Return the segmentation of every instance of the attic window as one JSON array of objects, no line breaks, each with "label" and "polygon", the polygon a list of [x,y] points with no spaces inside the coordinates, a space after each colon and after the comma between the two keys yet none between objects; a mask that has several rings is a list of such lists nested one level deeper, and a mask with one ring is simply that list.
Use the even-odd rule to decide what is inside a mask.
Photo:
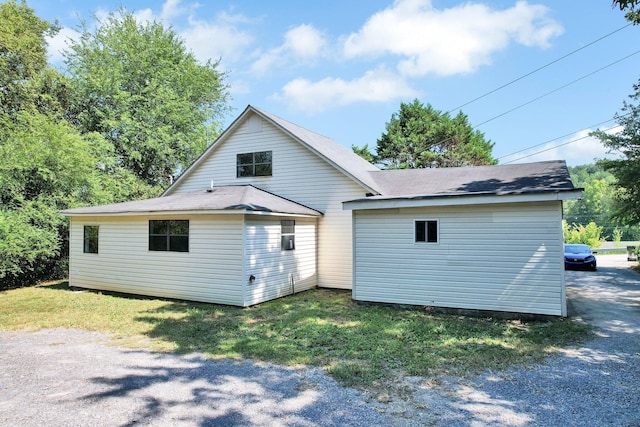
[{"label": "attic window", "polygon": [[438,220],[415,220],[415,243],[438,243],[439,238],[438,233]]},{"label": "attic window", "polygon": [[262,151],[264,152],[245,153],[237,155],[237,177],[270,176],[272,175],[272,151]]}]

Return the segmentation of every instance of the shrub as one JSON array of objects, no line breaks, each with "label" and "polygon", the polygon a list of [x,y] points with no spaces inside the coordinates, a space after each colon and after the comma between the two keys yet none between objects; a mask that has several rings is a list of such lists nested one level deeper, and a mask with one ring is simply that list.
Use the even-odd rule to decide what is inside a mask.
[{"label": "shrub", "polygon": [[585,226],[581,224],[575,225],[577,224],[568,225],[565,220],[563,224],[564,239],[565,243],[576,243],[585,244],[592,248],[598,248],[605,240],[602,235],[603,227],[599,227],[593,222],[591,222]]}]

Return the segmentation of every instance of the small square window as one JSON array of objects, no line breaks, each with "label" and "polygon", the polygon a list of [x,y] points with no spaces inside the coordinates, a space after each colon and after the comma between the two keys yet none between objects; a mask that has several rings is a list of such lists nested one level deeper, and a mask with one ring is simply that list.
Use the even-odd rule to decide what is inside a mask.
[{"label": "small square window", "polygon": [[415,242],[438,243],[438,220],[415,220]]},{"label": "small square window", "polygon": [[98,253],[99,235],[99,226],[84,226],[83,247],[83,253],[91,253],[96,254]]}]

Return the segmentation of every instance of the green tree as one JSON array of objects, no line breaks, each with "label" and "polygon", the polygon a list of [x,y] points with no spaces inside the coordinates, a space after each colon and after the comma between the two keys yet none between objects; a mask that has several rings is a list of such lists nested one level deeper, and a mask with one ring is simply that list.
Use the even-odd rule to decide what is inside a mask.
[{"label": "green tree", "polygon": [[599,248],[605,239],[602,236],[602,227],[598,227],[593,221],[585,226],[580,224],[578,225],[574,224],[570,225],[565,221],[563,221],[563,225],[564,239],[565,243],[574,243],[585,244],[592,248]]},{"label": "green tree", "polygon": [[602,228],[603,235],[608,239],[613,239],[617,234],[621,240],[637,240],[640,236],[640,227],[634,226],[626,226],[614,217],[614,208],[615,204],[614,195],[616,179],[611,173],[598,164],[569,167],[572,181],[575,187],[585,189],[580,200],[569,200],[564,202],[564,217],[569,224],[586,224],[593,222]]},{"label": "green tree", "polygon": [[635,24],[640,24],[640,1],[636,0],[613,0],[612,4],[615,8],[616,4],[622,11],[628,10],[625,16],[626,19]]},{"label": "green tree", "polygon": [[476,165],[488,165],[497,163],[491,153],[494,144],[484,139],[484,134],[474,129],[469,123],[466,115],[461,112],[454,117],[436,110],[430,105],[425,106],[416,99],[411,103],[401,103],[399,112],[393,114],[391,119],[385,126],[386,130],[377,141],[376,153],[373,157],[374,162],[391,169],[445,167]]},{"label": "green tree", "polygon": [[226,74],[218,70],[218,61],[199,64],[174,31],[156,22],[138,23],[130,12],[122,9],[117,13],[112,13],[92,31],[84,25],[80,39],[71,42],[65,54],[67,69],[77,93],[78,104],[75,113],[82,132],[98,132],[112,144],[119,164],[128,170],[157,192],[164,187],[206,149],[219,133],[221,122],[228,108],[228,88],[225,82]]},{"label": "green tree", "polygon": [[365,146],[359,147],[357,146],[352,144],[351,148],[353,152],[361,157],[367,161],[371,163],[375,163],[375,159],[373,153],[372,153],[368,144],[363,145]]},{"label": "green tree", "polygon": [[[15,284],[30,283],[67,272],[56,269],[64,255],[67,232],[67,221],[58,211],[64,208],[109,200],[116,184],[105,172],[105,166],[114,164],[115,160],[109,156],[110,146],[101,136],[94,134],[81,135],[66,119],[65,109],[73,103],[73,93],[65,77],[46,65],[46,46],[45,37],[55,32],[55,26],[38,18],[26,4],[12,1],[0,4],[0,122],[0,288]],[[117,166],[110,169],[115,173],[120,172]]]},{"label": "green tree", "polygon": [[26,107],[35,100],[30,86],[35,78],[47,67],[46,56],[47,43],[45,37],[53,35],[58,31],[57,25],[52,24],[37,17],[23,0],[20,4],[13,0],[0,4],[0,112],[4,114],[13,114]]},{"label": "green tree", "polygon": [[615,118],[622,129],[619,133],[611,134],[598,130],[592,134],[599,138],[611,151],[621,155],[622,159],[606,159],[598,162],[606,170],[611,172],[617,180],[614,194],[615,200],[614,217],[627,225],[640,225],[640,97],[640,83],[633,86],[635,93],[629,96],[633,102],[624,102],[621,114],[616,113]]},{"label": "green tree", "polygon": [[575,186],[584,189],[582,198],[578,200],[569,200],[564,203],[564,218],[571,224],[587,224],[592,221],[603,227],[603,232],[605,236],[611,237],[614,229],[619,224],[612,218],[613,212],[613,201],[612,192],[615,181],[615,177],[598,165],[593,164],[573,167],[569,168],[572,180]]}]

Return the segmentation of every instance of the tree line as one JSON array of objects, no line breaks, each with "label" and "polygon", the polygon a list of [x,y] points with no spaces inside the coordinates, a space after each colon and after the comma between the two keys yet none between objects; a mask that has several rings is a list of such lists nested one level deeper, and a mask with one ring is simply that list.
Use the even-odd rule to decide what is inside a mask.
[{"label": "tree line", "polygon": [[58,25],[39,18],[26,3],[13,0],[0,4],[0,288],[66,275],[67,222],[58,210],[79,206],[110,203],[156,196],[213,141],[218,134],[228,106],[228,88],[225,73],[220,71],[218,62],[199,63],[174,31],[157,22],[137,22],[131,13],[123,8],[91,26],[82,25],[79,39],[69,41],[64,56],[65,72],[59,72],[47,63],[47,39],[59,31]]},{"label": "tree line", "polygon": [[[10,0],[0,4],[0,288],[67,275],[66,265],[68,222],[58,213],[62,209],[155,197],[216,139],[230,105],[226,73],[219,70],[219,60],[200,63],[173,29],[156,22],[139,22],[124,8],[90,25],[81,24],[79,39],[69,40],[64,55],[63,73],[47,64],[47,38],[58,34],[59,25],[40,19],[25,1]],[[598,131],[592,133],[621,158],[571,170],[576,186],[585,188],[583,200],[566,203],[564,216],[569,224],[598,223],[606,236],[622,235],[629,240],[639,239],[640,202],[640,82],[616,118],[624,131],[613,135]],[[494,143],[472,127],[462,111],[453,117],[417,100],[400,104],[400,110],[392,115],[374,149],[353,146],[353,150],[369,161],[386,168],[443,167],[498,164],[492,153]],[[632,23],[640,23],[636,0],[614,1]]]}]

